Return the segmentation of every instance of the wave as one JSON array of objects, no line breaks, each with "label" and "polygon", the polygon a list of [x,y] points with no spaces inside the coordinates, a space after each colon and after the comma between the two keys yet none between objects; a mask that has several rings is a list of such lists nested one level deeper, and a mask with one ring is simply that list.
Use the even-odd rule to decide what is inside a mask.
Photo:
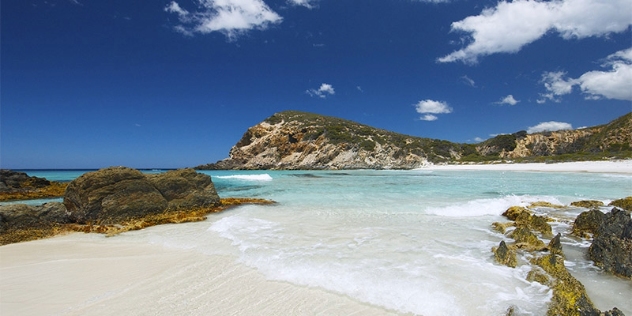
[{"label": "wave", "polygon": [[268,174],[256,174],[254,175],[235,175],[219,176],[215,176],[215,178],[224,179],[234,179],[250,181],[270,181],[274,179]]},{"label": "wave", "polygon": [[545,201],[557,204],[562,204],[554,198],[548,197],[524,196],[518,196],[513,195],[500,198],[486,199],[478,199],[469,201],[462,203],[450,205],[442,207],[432,207],[425,210],[426,213],[440,216],[453,217],[469,217],[491,215],[500,215],[510,207],[513,206],[526,206],[535,201]]}]

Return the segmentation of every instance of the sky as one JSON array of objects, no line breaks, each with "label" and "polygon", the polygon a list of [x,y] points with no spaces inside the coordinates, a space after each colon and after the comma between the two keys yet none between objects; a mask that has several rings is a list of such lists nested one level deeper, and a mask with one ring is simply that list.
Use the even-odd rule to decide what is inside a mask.
[{"label": "sky", "polygon": [[121,165],[137,168],[169,168],[190,167],[223,159],[248,128],[279,111],[298,110],[339,117],[399,133],[472,144],[500,134],[578,128],[603,124],[632,111],[632,0],[475,1],[471,0],[175,0],[130,1],[126,0],[2,0],[0,10],[0,168],[21,169],[98,168]]}]

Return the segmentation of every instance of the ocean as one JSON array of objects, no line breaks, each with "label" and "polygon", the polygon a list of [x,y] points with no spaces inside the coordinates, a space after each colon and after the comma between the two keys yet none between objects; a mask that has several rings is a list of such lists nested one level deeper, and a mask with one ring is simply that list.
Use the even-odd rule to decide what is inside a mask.
[{"label": "ocean", "polygon": [[[231,257],[235,264],[253,269],[268,281],[287,283],[298,288],[318,289],[398,314],[431,315],[504,315],[512,305],[518,315],[544,315],[552,293],[548,287],[525,280],[530,268],[527,255],[520,256],[517,269],[495,264],[491,248],[502,240],[513,241],[490,228],[492,223],[509,221],[501,215],[508,207],[539,201],[567,205],[574,201],[590,199],[610,201],[632,195],[632,175],[562,172],[475,171],[423,170],[401,171],[356,170],[352,171],[200,171],[211,176],[220,197],[254,197],[275,200],[275,205],[247,205],[209,216],[205,222],[171,225],[167,228],[152,228],[123,234],[109,239],[198,253],[209,258],[219,255]],[[608,310],[616,306],[627,315],[632,315],[632,282],[605,274],[586,257],[588,242],[569,235],[573,218],[586,209],[574,208],[561,209],[539,208],[537,212],[558,219],[552,225],[554,234],[561,233],[567,268],[586,288],[588,295],[599,309]],[[58,181],[70,181],[83,171],[26,171],[30,174]],[[205,287],[204,280],[199,280],[187,286]]]}]

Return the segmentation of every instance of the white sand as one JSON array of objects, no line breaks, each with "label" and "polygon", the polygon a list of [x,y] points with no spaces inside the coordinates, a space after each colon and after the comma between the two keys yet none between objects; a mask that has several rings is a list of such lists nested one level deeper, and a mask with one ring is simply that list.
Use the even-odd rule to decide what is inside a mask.
[{"label": "white sand", "polygon": [[418,170],[487,170],[510,171],[528,171],[563,172],[581,172],[604,173],[615,173],[632,174],[632,160],[618,160],[614,161],[600,161],[578,162],[552,163],[514,163],[492,164],[474,164],[452,165],[431,165]]},{"label": "white sand", "polygon": [[202,254],[198,252],[134,242],[129,238],[120,237],[106,238],[100,235],[79,233],[44,240],[0,246],[0,315],[199,315],[386,315],[390,313],[386,310],[358,302],[347,297],[317,289],[302,287],[286,283],[266,280],[259,272],[237,263],[231,256]]}]

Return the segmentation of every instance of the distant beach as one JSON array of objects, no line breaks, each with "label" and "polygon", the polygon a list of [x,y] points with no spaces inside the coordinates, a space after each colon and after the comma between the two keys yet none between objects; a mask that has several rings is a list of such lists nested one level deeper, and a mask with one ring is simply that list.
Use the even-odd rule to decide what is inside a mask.
[{"label": "distant beach", "polygon": [[550,163],[510,163],[488,164],[437,165],[430,165],[419,170],[485,170],[508,171],[531,171],[554,172],[578,172],[601,173],[615,173],[632,174],[632,160],[617,160],[615,161],[596,161],[574,162]]}]

